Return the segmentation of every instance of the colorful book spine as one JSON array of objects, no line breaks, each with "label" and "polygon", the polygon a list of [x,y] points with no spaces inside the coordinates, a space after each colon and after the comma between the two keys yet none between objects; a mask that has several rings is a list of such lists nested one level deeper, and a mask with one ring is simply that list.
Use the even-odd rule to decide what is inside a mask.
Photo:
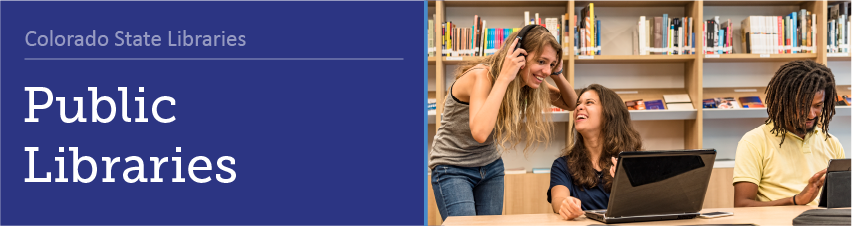
[{"label": "colorful book spine", "polygon": [[596,20],[596,23],[595,28],[597,28],[595,31],[595,37],[594,41],[595,45],[595,54],[593,55],[601,55],[601,44],[600,40],[601,36],[600,29],[601,25],[601,21],[600,20]]}]

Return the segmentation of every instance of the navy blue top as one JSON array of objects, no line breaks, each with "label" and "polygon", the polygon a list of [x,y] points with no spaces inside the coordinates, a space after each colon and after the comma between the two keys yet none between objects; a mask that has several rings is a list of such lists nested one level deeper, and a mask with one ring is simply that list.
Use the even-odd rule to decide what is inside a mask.
[{"label": "navy blue top", "polygon": [[550,185],[547,194],[547,201],[551,203],[551,189],[557,185],[562,185],[568,188],[571,196],[581,200],[581,210],[594,210],[605,209],[607,208],[610,194],[605,191],[604,188],[603,180],[599,178],[599,185],[592,188],[586,188],[581,191],[579,186],[575,186],[573,179],[567,165],[565,157],[559,157],[554,162],[551,169]]}]

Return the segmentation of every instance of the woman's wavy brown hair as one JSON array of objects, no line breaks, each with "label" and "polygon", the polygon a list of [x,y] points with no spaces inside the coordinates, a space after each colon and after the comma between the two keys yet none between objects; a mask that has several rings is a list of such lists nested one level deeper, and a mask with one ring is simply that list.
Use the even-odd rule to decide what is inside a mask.
[{"label": "woman's wavy brown hair", "polygon": [[[621,98],[613,91],[599,84],[592,84],[579,92],[578,97],[588,91],[593,90],[598,93],[602,108],[602,126],[600,139],[603,143],[602,148],[602,152],[599,159],[592,160],[588,151],[586,150],[584,138],[577,131],[575,126],[571,126],[574,139],[573,143],[570,147],[563,149],[562,157],[566,158],[567,165],[573,179],[574,184],[579,185],[580,189],[592,188],[598,185],[598,177],[591,161],[597,161],[602,168],[602,179],[604,182],[604,188],[606,192],[610,192],[612,185],[612,176],[608,173],[612,166],[611,157],[616,157],[620,152],[627,151],[639,151],[642,147],[642,140],[637,130],[633,127],[629,112]],[[578,99],[577,103],[581,103]]]},{"label": "woman's wavy brown hair", "polygon": [[[536,149],[535,145],[540,143],[549,144],[553,128],[550,116],[551,108],[551,102],[547,82],[545,81],[536,89],[525,86],[522,77],[522,69],[508,86],[500,106],[495,127],[494,141],[504,150],[513,150],[520,141],[525,141],[524,154],[533,146],[532,150]],[[547,45],[551,46],[556,52],[556,63],[551,70],[555,72],[558,62],[562,60],[563,50],[552,34],[543,27],[537,26],[526,33],[522,43],[526,52],[534,55],[527,55],[527,66],[541,56],[543,48]],[[514,32],[507,37],[499,51],[492,55],[485,57],[480,61],[459,67],[455,78],[459,79],[469,69],[479,64],[487,65],[492,85],[496,82],[503,65],[503,61],[510,50],[510,46],[517,36],[518,32]],[[505,145],[510,142],[509,146]]]}]

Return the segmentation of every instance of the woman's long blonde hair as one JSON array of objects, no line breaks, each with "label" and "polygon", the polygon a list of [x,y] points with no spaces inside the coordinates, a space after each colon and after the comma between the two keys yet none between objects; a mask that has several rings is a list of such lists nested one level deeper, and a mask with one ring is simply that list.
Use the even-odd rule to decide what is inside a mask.
[{"label": "woman's long blonde hair", "polygon": [[[538,143],[543,142],[548,145],[554,128],[550,119],[551,105],[550,95],[546,80],[539,88],[535,89],[525,86],[522,77],[523,68],[508,86],[500,107],[495,127],[494,139],[503,150],[513,150],[520,141],[526,141],[523,151],[525,155],[531,146],[535,149]],[[556,63],[550,71],[555,71],[562,58],[562,49],[552,34],[543,27],[537,26],[526,33],[522,45],[527,52],[536,55],[528,55],[526,59],[528,65],[539,58],[545,45],[551,46],[556,52]],[[514,32],[507,37],[499,51],[492,55],[485,57],[480,61],[460,67],[455,78],[459,79],[465,71],[479,64],[487,65],[492,87],[502,68],[504,58],[513,50],[509,48],[519,32]],[[507,149],[506,142],[510,143]],[[528,69],[529,65],[524,67]]]}]

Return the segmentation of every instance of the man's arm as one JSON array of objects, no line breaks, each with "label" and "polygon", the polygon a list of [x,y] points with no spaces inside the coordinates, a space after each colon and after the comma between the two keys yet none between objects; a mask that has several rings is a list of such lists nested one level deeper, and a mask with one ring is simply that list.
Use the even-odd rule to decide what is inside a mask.
[{"label": "man's arm", "polygon": [[756,199],[758,188],[756,184],[749,182],[739,182],[733,185],[735,189],[734,200],[734,207],[749,207],[770,206],[774,206],[793,205],[792,197],[766,202],[758,201]]},{"label": "man's arm", "polygon": [[734,207],[750,207],[771,206],[794,205],[794,204],[801,205],[805,205],[813,201],[818,194],[820,189],[824,182],[826,170],[821,170],[815,174],[809,179],[806,187],[798,194],[794,196],[766,202],[756,200],[756,198],[758,187],[756,184],[749,182],[739,182],[734,184],[735,189],[734,200]]}]

